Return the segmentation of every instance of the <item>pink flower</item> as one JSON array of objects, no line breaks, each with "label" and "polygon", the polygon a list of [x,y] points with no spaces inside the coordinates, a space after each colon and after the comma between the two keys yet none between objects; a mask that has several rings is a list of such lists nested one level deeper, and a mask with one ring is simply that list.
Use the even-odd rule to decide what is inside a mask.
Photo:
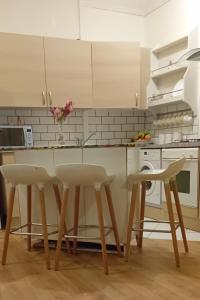
[{"label": "pink flower", "polygon": [[68,100],[67,99],[65,106],[63,107],[50,107],[50,111],[56,121],[62,123],[65,119],[73,110],[73,106],[72,101]]}]

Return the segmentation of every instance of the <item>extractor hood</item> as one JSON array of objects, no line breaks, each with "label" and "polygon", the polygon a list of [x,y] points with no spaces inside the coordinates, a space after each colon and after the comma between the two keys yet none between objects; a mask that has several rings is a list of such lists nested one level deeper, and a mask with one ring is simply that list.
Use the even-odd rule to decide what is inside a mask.
[{"label": "extractor hood", "polygon": [[180,57],[177,62],[178,64],[183,62],[187,60],[190,61],[200,61],[200,48],[197,48],[190,50]]}]

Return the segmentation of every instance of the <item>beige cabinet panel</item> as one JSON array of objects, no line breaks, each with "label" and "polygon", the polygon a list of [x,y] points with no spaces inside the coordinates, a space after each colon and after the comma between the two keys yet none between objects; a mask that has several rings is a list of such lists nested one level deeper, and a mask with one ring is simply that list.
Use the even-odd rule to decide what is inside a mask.
[{"label": "beige cabinet panel", "polygon": [[[1,154],[2,158],[2,165],[7,164],[14,164],[15,162],[15,157],[14,152],[5,152]],[[13,212],[12,216],[13,218],[17,218],[20,217],[19,201],[19,197],[18,190],[17,188],[15,194],[15,199],[13,208]],[[7,208],[8,206],[8,200],[9,196],[10,184],[9,184],[5,181],[4,180],[5,184],[5,189],[6,203]]]},{"label": "beige cabinet panel", "polygon": [[41,107],[45,105],[42,93],[46,91],[45,84],[44,58],[43,43],[42,37],[31,36],[14,34],[0,33],[0,106],[18,106]]},{"label": "beige cabinet panel", "polygon": [[67,99],[71,99],[73,102],[75,107],[83,108],[86,107],[92,107],[92,85],[91,62],[91,43],[77,40],[71,40],[52,38],[48,38],[44,37],[45,55],[46,77],[49,105],[56,105],[63,106]]},{"label": "beige cabinet panel", "polygon": [[111,108],[115,107],[119,108],[128,107],[136,107],[138,104],[140,93],[140,49],[138,43],[106,42],[94,42],[92,45],[92,57],[93,79],[93,85],[94,107],[105,107]]},{"label": "beige cabinet panel", "polygon": [[140,97],[138,105],[138,108],[143,109],[147,109],[147,86],[149,82],[150,78],[150,49],[146,48],[140,48],[140,71],[141,69],[140,76]]}]

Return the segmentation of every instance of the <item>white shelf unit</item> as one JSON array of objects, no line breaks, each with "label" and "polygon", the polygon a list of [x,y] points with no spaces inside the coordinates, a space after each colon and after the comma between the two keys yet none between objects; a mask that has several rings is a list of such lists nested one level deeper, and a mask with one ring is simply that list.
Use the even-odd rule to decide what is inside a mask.
[{"label": "white shelf unit", "polygon": [[197,65],[187,61],[181,64],[177,63],[178,59],[186,52],[190,49],[190,37],[185,36],[166,45],[162,45],[153,49],[151,53],[151,74],[150,79],[147,90],[148,107],[160,106],[161,105],[179,102],[186,102],[190,106],[192,110],[196,111],[197,107],[197,100],[198,96],[197,85],[198,69]]}]

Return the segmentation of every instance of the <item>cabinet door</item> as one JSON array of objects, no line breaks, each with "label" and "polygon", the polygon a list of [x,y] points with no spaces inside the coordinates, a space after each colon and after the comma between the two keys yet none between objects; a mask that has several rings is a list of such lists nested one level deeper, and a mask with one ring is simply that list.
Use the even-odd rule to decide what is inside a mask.
[{"label": "cabinet door", "polygon": [[5,106],[42,107],[45,103],[45,99],[43,99],[43,95],[46,90],[45,83],[44,60],[43,39],[40,37],[30,36],[14,34],[0,33],[0,106]]},{"label": "cabinet door", "polygon": [[49,101],[49,105],[54,105],[63,106],[67,99],[71,99],[73,102],[75,107],[83,108],[86,107],[92,107],[92,86],[91,63],[91,43],[82,41],[74,40],[70,40],[54,38],[44,38],[45,52],[46,77]]},{"label": "cabinet door", "polygon": [[140,89],[140,58],[139,43],[103,42],[94,42],[92,45],[92,56],[93,78],[93,84],[94,106],[99,107],[111,108],[136,107],[137,105]]},{"label": "cabinet door", "polygon": [[[19,201],[18,189],[16,189],[15,195],[15,199],[13,208],[13,212],[12,216],[13,220],[11,221],[15,222],[19,221],[20,216]],[[5,152],[3,153],[2,154],[2,164],[14,164],[15,162],[15,157],[14,152]],[[6,209],[8,206],[8,200],[9,196],[10,184],[5,181],[4,180],[5,186],[4,184],[5,191],[6,203]]]}]

